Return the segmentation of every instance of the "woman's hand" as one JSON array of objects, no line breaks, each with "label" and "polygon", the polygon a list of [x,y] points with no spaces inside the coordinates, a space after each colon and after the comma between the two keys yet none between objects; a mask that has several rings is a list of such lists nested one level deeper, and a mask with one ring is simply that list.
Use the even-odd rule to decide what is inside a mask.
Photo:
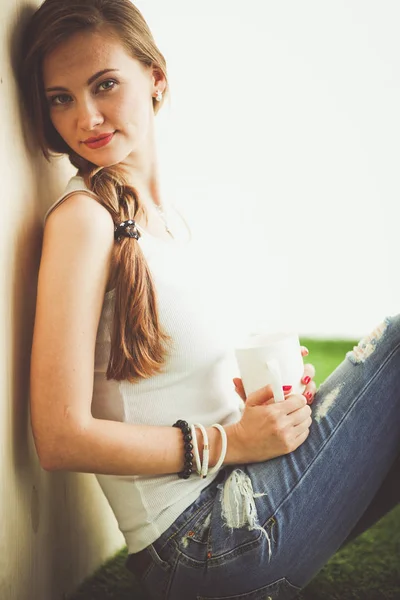
[{"label": "woman's hand", "polygon": [[[292,388],[284,385],[285,402],[274,403],[271,385],[260,389],[246,397],[242,381],[239,377],[233,379],[236,391],[245,404],[241,420],[236,424],[235,439],[238,443],[238,451],[240,458],[235,462],[256,462],[261,461],[292,452],[305,441],[309,434],[309,429],[312,422],[310,405],[312,404],[316,391],[316,385],[313,379],[315,375],[314,365],[306,363],[304,367],[304,373],[301,382],[306,386],[302,395],[290,393]],[[304,358],[309,353],[307,347],[301,346],[301,353]]]},{"label": "woman's hand", "polygon": [[312,423],[311,414],[311,409],[303,395],[293,394],[288,397],[282,402],[274,402],[271,385],[258,390],[247,397],[243,413],[240,421],[230,426],[228,449],[229,453],[228,461],[234,463],[260,462],[292,452],[305,441],[309,434],[309,429]]}]

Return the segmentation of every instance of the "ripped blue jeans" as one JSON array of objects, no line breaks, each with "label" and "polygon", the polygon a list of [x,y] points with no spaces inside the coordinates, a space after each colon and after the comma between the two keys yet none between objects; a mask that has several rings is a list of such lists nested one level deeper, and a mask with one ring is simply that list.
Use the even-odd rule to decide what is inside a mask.
[{"label": "ripped blue jeans", "polygon": [[309,582],[338,549],[372,524],[400,500],[400,320],[398,316],[387,320],[348,354],[343,362],[319,388],[313,404],[313,422],[308,439],[292,453],[261,463],[225,467],[194,503],[146,550],[152,558],[150,565],[142,575],[141,581],[149,600],[290,600]]}]

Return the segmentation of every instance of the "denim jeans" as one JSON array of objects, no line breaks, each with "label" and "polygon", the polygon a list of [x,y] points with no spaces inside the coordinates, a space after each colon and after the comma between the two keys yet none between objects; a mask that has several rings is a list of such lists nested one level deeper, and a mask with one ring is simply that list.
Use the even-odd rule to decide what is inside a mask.
[{"label": "denim jeans", "polygon": [[358,345],[320,387],[313,403],[313,421],[308,439],[292,453],[261,463],[225,467],[192,505],[145,551],[152,559],[147,569],[141,575],[142,586],[150,600],[290,600],[309,582],[338,549],[373,523],[400,500],[400,316],[386,320]]}]

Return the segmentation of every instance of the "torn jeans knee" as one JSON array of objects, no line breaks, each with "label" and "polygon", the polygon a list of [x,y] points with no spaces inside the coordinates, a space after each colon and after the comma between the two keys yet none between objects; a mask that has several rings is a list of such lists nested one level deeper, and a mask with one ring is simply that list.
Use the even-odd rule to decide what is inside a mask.
[{"label": "torn jeans knee", "polygon": [[[352,364],[357,365],[364,363],[369,356],[371,356],[377,347],[379,343],[392,319],[387,318],[368,335],[363,338],[351,351],[347,352],[346,356]],[[315,405],[314,419],[318,422],[327,415],[329,411],[344,388],[345,380],[332,390],[324,394],[324,383],[319,387],[319,402]]]},{"label": "torn jeans knee", "polygon": [[269,559],[271,556],[271,542],[267,532],[259,523],[257,511],[254,498],[261,497],[267,495],[266,493],[255,493],[253,489],[251,480],[246,473],[239,469],[235,469],[227,479],[223,487],[221,498],[222,512],[221,512],[224,523],[230,529],[246,527],[250,530],[260,530],[266,537],[268,544]]},{"label": "torn jeans knee", "polygon": [[346,357],[347,356],[352,363],[356,365],[364,362],[375,350],[379,342],[386,330],[390,322],[390,318],[387,318],[371,332],[372,333],[362,339],[357,346],[354,346],[353,350],[347,353]]}]

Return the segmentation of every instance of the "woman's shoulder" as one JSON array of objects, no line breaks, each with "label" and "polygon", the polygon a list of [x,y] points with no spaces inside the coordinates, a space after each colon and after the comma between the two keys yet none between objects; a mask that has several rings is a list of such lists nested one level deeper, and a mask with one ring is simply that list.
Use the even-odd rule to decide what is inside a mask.
[{"label": "woman's shoulder", "polygon": [[70,178],[64,190],[60,196],[56,200],[48,209],[45,214],[43,220],[44,225],[47,219],[54,209],[61,204],[68,198],[73,194],[80,192],[90,196],[96,199],[96,196],[86,185],[83,177],[79,175],[75,175]]},{"label": "woman's shoulder", "polygon": [[44,224],[44,238],[49,244],[49,240],[62,242],[63,247],[80,246],[80,251],[94,253],[99,252],[108,254],[114,246],[114,224],[111,214],[100,202],[97,196],[85,186],[83,178],[75,176],[68,183],[63,193],[49,209],[45,215]]},{"label": "woman's shoulder", "polygon": [[63,271],[65,276],[76,282],[86,279],[96,279],[96,273],[105,271],[109,274],[113,259],[114,245],[114,225],[111,214],[101,205],[99,201],[79,189],[74,189],[74,193],[67,195],[67,201],[61,203],[59,207],[51,212],[44,226],[43,242],[41,263],[50,265],[48,271],[53,278],[55,271]]}]

